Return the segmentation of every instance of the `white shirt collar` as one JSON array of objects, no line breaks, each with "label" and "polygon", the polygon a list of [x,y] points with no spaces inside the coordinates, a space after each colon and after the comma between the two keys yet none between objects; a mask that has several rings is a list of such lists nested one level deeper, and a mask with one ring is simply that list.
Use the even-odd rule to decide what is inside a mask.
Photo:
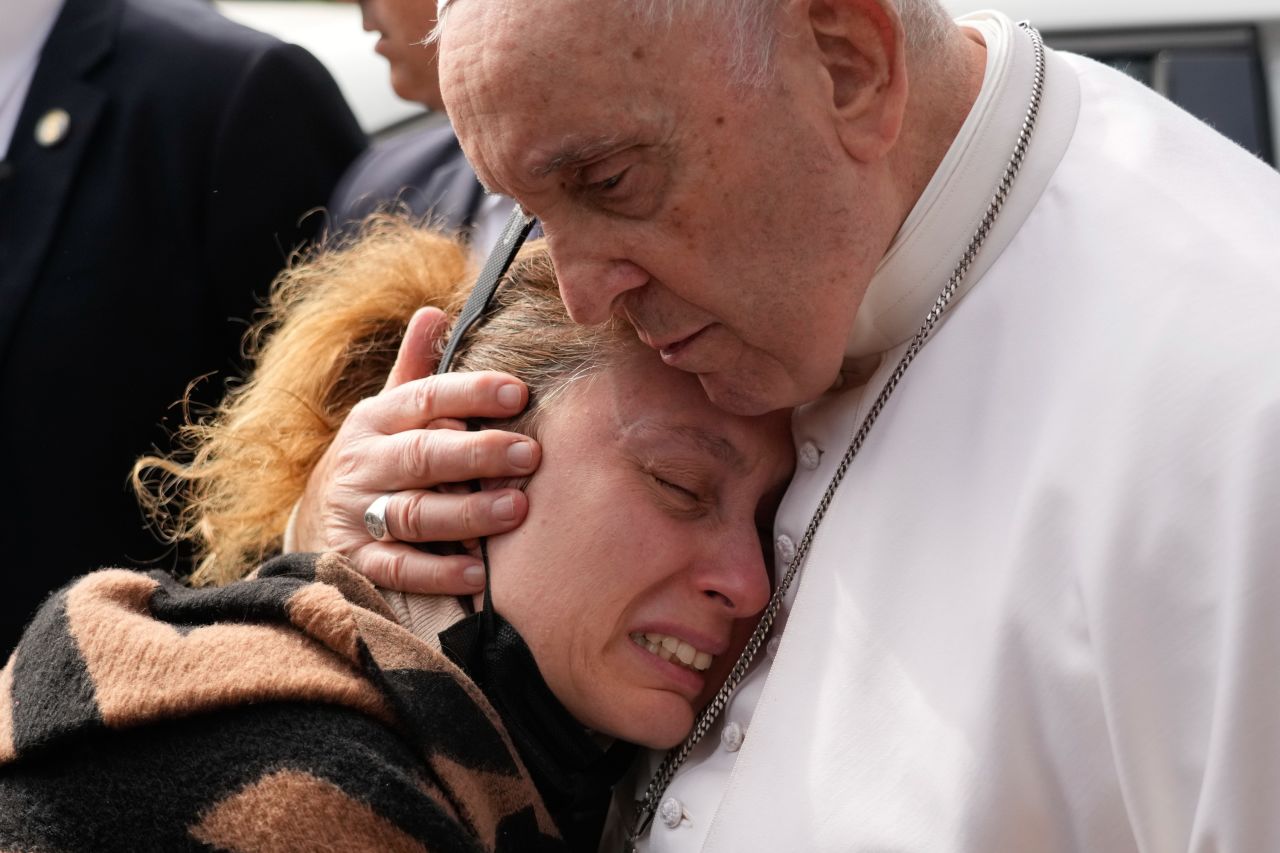
[{"label": "white shirt collar", "polygon": [[[987,45],[987,61],[981,90],[959,133],[879,264],[853,322],[845,353],[850,360],[862,360],[902,344],[914,335],[973,237],[1012,153],[1031,98],[1035,60],[1032,42],[1008,17],[996,12],[981,12],[958,19],[959,25],[975,29]],[[1078,113],[1079,88],[1070,70],[1060,65],[1058,75],[1047,71],[1044,98],[1031,146],[1005,206],[973,266],[954,297],[957,302],[997,258],[1041,194],[1070,140]]]},{"label": "white shirt collar", "polygon": [[0,28],[0,159],[7,155],[16,124],[36,69],[45,42],[63,5],[63,0],[19,0],[5,3],[4,26]]},{"label": "white shirt collar", "polygon": [[510,198],[495,194],[486,194],[473,220],[471,239],[472,254],[477,263],[482,266],[502,235],[515,204]]}]

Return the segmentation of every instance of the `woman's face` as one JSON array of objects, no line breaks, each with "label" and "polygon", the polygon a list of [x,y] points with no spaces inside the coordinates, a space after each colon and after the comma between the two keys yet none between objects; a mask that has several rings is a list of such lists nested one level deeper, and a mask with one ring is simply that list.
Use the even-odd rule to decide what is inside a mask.
[{"label": "woman's face", "polygon": [[544,460],[528,488],[531,512],[522,527],[490,542],[495,607],[525,638],[548,685],[574,717],[594,730],[658,749],[673,746],[688,733],[696,713],[719,687],[770,595],[768,534],[776,506],[792,472],[793,456],[787,412],[752,418],[730,415],[710,405],[695,376],[663,366],[657,354],[631,342],[611,367],[573,385],[543,413],[540,432]]}]

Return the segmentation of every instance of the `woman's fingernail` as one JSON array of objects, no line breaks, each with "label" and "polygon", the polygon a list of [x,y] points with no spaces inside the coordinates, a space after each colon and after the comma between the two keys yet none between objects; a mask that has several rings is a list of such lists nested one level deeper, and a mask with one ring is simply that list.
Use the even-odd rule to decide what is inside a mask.
[{"label": "woman's fingernail", "polygon": [[497,390],[497,400],[499,404],[505,408],[515,410],[521,405],[521,389],[516,384],[505,384]]},{"label": "woman's fingernail", "polygon": [[521,470],[531,467],[533,463],[533,451],[530,442],[518,442],[511,445],[508,450],[508,457],[510,464]]},{"label": "woman's fingernail", "polygon": [[484,584],[484,570],[482,566],[477,564],[473,564],[465,567],[463,571],[463,581],[472,588],[482,588]]},{"label": "woman's fingernail", "polygon": [[514,500],[512,496],[506,495],[495,500],[493,504],[493,514],[496,519],[502,521],[509,521],[515,518]]}]

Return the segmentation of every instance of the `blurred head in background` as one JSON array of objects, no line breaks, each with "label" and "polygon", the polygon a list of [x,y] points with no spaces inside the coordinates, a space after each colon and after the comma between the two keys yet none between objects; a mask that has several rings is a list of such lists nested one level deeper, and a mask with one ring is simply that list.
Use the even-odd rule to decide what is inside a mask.
[{"label": "blurred head in background", "polygon": [[381,34],[374,50],[389,62],[391,83],[396,94],[405,99],[421,103],[433,110],[443,110],[440,92],[436,44],[425,44],[425,39],[436,23],[436,5],[434,0],[358,0],[362,13],[364,30]]}]

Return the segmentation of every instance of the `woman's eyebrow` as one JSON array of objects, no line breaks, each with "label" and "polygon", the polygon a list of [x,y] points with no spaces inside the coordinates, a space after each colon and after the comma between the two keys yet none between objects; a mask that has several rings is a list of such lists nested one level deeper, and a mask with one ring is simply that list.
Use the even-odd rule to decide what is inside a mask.
[{"label": "woman's eyebrow", "polygon": [[647,422],[638,426],[638,431],[647,438],[654,437],[661,441],[664,436],[691,447],[720,461],[736,471],[743,471],[747,469],[747,462],[743,454],[734,444],[724,437],[696,426]]}]

